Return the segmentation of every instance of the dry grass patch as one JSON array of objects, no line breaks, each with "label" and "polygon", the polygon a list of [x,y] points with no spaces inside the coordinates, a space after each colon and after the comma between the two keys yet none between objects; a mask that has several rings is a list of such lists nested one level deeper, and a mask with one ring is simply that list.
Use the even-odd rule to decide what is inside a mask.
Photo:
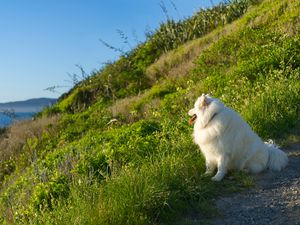
[{"label": "dry grass patch", "polygon": [[13,165],[12,161],[16,161],[20,156],[23,152],[25,144],[27,143],[28,139],[33,138],[40,138],[46,131],[49,135],[53,134],[58,124],[59,116],[54,116],[52,117],[46,117],[40,118],[33,120],[19,121],[14,123],[8,128],[6,130],[0,137],[0,183],[2,179],[3,181],[4,176],[12,173],[14,169],[12,165]]},{"label": "dry grass patch", "polygon": [[31,120],[20,121],[16,122],[10,126],[0,140],[0,160],[5,159],[9,156],[11,156],[20,151],[22,146],[26,143],[27,139],[33,137],[40,137],[43,132],[51,132],[57,124],[58,120],[58,116],[49,117],[39,118],[31,121]]},{"label": "dry grass patch", "polygon": [[149,90],[148,90],[143,93],[137,96],[134,96],[118,100],[109,108],[110,113],[111,112],[114,119],[117,118],[122,120],[122,122],[128,123],[132,123],[140,119],[145,118],[149,116],[153,113],[153,109],[157,107],[158,106],[160,101],[159,98],[150,98],[150,94]]},{"label": "dry grass patch", "polygon": [[144,98],[147,94],[148,93],[143,93],[141,94],[136,96],[128,97],[123,99],[117,100],[110,108],[109,106],[109,110],[112,114],[113,118],[123,117],[126,118],[126,122],[131,122],[135,121],[135,112],[133,108],[133,105],[140,100]]},{"label": "dry grass patch", "polygon": [[164,54],[154,63],[147,68],[145,74],[153,83],[157,82],[162,79],[172,78],[175,79],[188,75],[192,69],[196,66],[194,62],[202,52],[210,47],[214,43],[224,36],[236,31],[239,26],[237,24],[238,21],[219,28],[201,38],[194,40],[190,41],[176,49]]},{"label": "dry grass patch", "polygon": [[116,100],[116,102],[111,106],[110,106],[109,110],[112,114],[113,117],[117,117],[120,115],[118,114],[129,115],[130,113],[129,106],[132,105],[133,102],[138,101],[136,100],[140,98],[139,96],[132,96],[134,97],[123,98],[125,99]]},{"label": "dry grass patch", "polygon": [[186,75],[191,69],[195,67],[194,61],[203,50],[209,47],[212,42],[212,38],[211,35],[208,35],[203,38],[191,41],[184,45],[172,51],[162,55],[157,61],[148,67],[145,73],[148,78],[153,82],[157,82],[161,78],[176,77],[180,77]]}]

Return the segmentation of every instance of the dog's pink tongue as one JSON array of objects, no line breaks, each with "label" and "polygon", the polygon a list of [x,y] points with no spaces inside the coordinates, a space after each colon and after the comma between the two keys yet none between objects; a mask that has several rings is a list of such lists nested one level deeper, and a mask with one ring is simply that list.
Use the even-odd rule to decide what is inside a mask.
[{"label": "dog's pink tongue", "polygon": [[197,117],[197,116],[195,113],[189,120],[189,124],[192,125],[195,121]]}]

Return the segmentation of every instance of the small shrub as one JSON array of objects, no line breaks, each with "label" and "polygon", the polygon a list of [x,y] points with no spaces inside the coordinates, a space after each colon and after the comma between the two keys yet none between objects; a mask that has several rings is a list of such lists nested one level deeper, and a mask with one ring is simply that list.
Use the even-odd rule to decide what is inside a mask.
[{"label": "small shrub", "polygon": [[110,173],[110,169],[107,156],[102,152],[100,151],[94,154],[89,153],[91,154],[86,155],[84,159],[76,165],[75,171],[79,174],[83,174],[87,176],[91,174],[97,178],[99,182],[100,181],[106,178]]},{"label": "small shrub", "polygon": [[68,182],[66,177],[62,175],[58,175],[50,180],[48,183],[41,183],[37,185],[34,189],[34,192],[32,198],[32,203],[33,205],[36,210],[49,209],[51,210],[55,205],[55,203],[58,199],[59,198],[67,198],[69,194],[70,189],[69,188]]}]

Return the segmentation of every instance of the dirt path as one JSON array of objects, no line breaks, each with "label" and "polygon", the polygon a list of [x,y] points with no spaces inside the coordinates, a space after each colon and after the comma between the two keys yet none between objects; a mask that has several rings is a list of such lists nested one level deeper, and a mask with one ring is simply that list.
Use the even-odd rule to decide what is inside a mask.
[{"label": "dirt path", "polygon": [[256,176],[255,187],[247,191],[218,199],[216,203],[219,209],[221,216],[215,220],[211,221],[211,224],[216,225],[296,225],[300,225],[300,143],[294,143],[285,149],[289,156],[289,164],[281,173],[273,173],[269,171]]}]

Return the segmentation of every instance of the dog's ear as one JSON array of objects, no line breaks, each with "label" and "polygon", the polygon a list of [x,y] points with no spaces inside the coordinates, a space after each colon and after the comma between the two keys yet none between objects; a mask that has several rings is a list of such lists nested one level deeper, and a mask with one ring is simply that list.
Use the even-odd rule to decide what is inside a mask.
[{"label": "dog's ear", "polygon": [[199,106],[202,107],[206,107],[209,103],[209,101],[206,95],[204,94],[202,94],[200,98],[200,100],[199,104],[200,102]]},{"label": "dog's ear", "polygon": [[213,96],[211,95],[213,94],[209,93],[205,95],[207,96],[205,97],[211,98]]}]

